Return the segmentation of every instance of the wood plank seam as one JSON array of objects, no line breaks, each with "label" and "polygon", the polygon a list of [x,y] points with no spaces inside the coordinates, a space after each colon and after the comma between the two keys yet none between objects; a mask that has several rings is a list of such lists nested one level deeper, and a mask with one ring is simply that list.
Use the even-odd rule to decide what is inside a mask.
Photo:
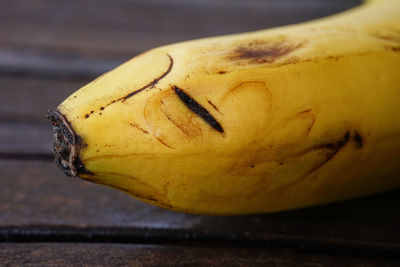
[{"label": "wood plank seam", "polygon": [[163,229],[116,227],[88,227],[26,225],[28,226],[6,226],[0,227],[0,243],[8,242],[19,243],[26,243],[30,242],[37,243],[114,243],[137,244],[179,244],[187,246],[218,246],[247,247],[251,246],[271,248],[287,248],[302,252],[317,253],[322,253],[355,257],[355,256],[364,257],[392,259],[400,259],[400,248],[399,244],[381,243],[340,239],[312,238],[301,236],[274,234],[269,234],[268,237],[259,237],[245,238],[227,234],[219,233],[189,231],[180,229]]}]

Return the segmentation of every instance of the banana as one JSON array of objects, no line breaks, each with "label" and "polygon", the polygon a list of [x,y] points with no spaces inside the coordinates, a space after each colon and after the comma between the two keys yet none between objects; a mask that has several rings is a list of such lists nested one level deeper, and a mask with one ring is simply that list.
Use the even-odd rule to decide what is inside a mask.
[{"label": "banana", "polygon": [[358,7],[333,16],[305,23],[248,33],[196,40],[159,47],[137,56],[95,80],[74,93],[47,115],[53,124],[55,158],[58,165],[69,176],[75,176],[123,191],[134,197],[158,206],[179,211],[202,214],[228,215],[261,213],[292,209],[347,199],[395,188],[400,185],[400,118],[399,114],[400,84],[400,0],[381,0],[368,2]]}]

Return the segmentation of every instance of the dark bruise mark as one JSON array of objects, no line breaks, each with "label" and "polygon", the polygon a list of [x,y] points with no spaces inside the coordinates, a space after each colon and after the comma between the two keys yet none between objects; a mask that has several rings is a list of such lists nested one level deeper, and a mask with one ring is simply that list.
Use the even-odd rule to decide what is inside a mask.
[{"label": "dark bruise mark", "polygon": [[342,139],[341,139],[336,142],[328,143],[316,146],[315,149],[329,149],[334,151],[328,156],[328,157],[326,161],[330,160],[333,156],[337,154],[337,153],[349,140],[350,136],[350,132],[346,132]]},{"label": "dark bruise mark", "polygon": [[314,147],[314,149],[327,149],[332,150],[332,152],[328,154],[325,160],[315,166],[305,174],[305,177],[309,176],[312,173],[316,171],[326,164],[330,160],[341,150],[341,148],[347,144],[349,140],[350,134],[349,132],[346,132],[342,139],[334,143],[330,143],[324,144]]},{"label": "dark bruise mark", "polygon": [[223,70],[216,72],[221,75],[224,74],[229,73],[227,71]]},{"label": "dark bruise mark", "polygon": [[[306,173],[304,177],[306,177],[312,173],[319,169],[323,166],[337,154],[341,149],[343,147],[347,144],[350,138],[350,132],[346,132],[343,137],[335,142],[326,143],[314,146],[310,148],[304,150],[294,155],[290,156],[291,157],[300,157],[306,155],[306,154],[311,152],[317,150],[325,149],[330,150],[327,154],[325,159],[321,162],[319,163]],[[281,165],[280,162],[279,165]]]},{"label": "dark bruise mark", "polygon": [[385,49],[390,50],[394,52],[399,52],[400,51],[400,47],[386,46],[385,45]]},{"label": "dark bruise mark", "polygon": [[387,31],[383,32],[376,32],[371,34],[371,36],[385,41],[386,45],[384,45],[384,49],[387,50],[389,50],[395,52],[399,52],[400,50],[400,31],[396,29],[387,29]]},{"label": "dark bruise mark", "polygon": [[79,151],[87,146],[83,141],[73,130],[69,122],[64,115],[57,111],[49,111],[46,117],[50,120],[53,127],[53,152],[57,166],[68,176],[77,176],[83,174],[91,175],[92,173],[86,169],[84,165],[79,156]]},{"label": "dark bruise mark", "polygon": [[217,111],[220,112],[216,105],[212,103],[209,99],[207,99],[208,103]]},{"label": "dark bruise mark", "polygon": [[340,58],[344,56],[340,56],[336,55],[335,56],[333,55],[329,56],[325,59],[336,61],[340,59]]},{"label": "dark bruise mark", "polygon": [[295,45],[284,42],[276,43],[270,43],[263,41],[258,41],[247,44],[246,46],[241,46],[235,49],[232,54],[229,58],[231,60],[247,60],[251,63],[257,63],[255,64],[266,63],[272,63],[278,59],[301,47],[303,44],[295,44]]},{"label": "dark bruise mark", "polygon": [[373,37],[387,41],[395,43],[400,43],[400,33],[396,33],[395,31],[389,31],[391,32],[383,33],[377,33],[371,34]]},{"label": "dark bruise mark", "polygon": [[89,118],[89,114],[86,114],[85,113],[84,118]]},{"label": "dark bruise mark", "polygon": [[362,148],[363,146],[363,139],[361,135],[356,131],[354,133],[353,140],[354,140],[356,144],[358,149]]},{"label": "dark bruise mark", "polygon": [[131,126],[141,131],[146,134],[149,134],[149,132],[141,127],[137,124],[133,122],[134,123],[130,123]]},{"label": "dark bruise mark", "polygon": [[162,79],[166,76],[167,76],[170,71],[172,70],[173,62],[173,58],[168,54],[166,55],[169,57],[170,63],[168,69],[162,74],[146,85],[141,88],[138,89],[119,99],[117,100],[123,100],[120,102],[124,102],[125,101],[134,95],[148,88],[152,88]]},{"label": "dark bruise mark", "polygon": [[[340,151],[348,142],[350,138],[350,133],[349,131],[345,133],[343,137],[335,142],[333,142],[317,145],[304,150],[299,153],[296,154],[289,157],[300,157],[305,155],[310,152],[321,149],[326,149],[330,150],[323,161],[319,163],[314,166],[308,171],[298,179],[284,186],[277,189],[278,190],[283,190],[283,189],[294,185],[302,181],[308,177],[313,173],[322,167]],[[277,164],[281,165],[284,164],[284,161],[281,161]]]},{"label": "dark bruise mark", "polygon": [[173,90],[174,89],[176,94],[179,98],[190,110],[201,118],[207,123],[214,129],[221,133],[225,133],[222,127],[218,121],[209,113],[207,109],[206,109],[185,92],[176,86],[173,86]]},{"label": "dark bruise mark", "polygon": [[332,143],[328,143],[320,145],[315,147],[315,149],[328,149],[332,150],[332,153],[329,153],[327,157],[323,162],[312,169],[309,173],[313,172],[317,169],[318,169],[324,165],[331,159],[340,151],[342,147],[348,143],[350,136],[350,132],[346,132],[342,139],[341,139],[336,142]]},{"label": "dark bruise mark", "polygon": [[100,110],[104,110],[104,107],[100,107]]}]

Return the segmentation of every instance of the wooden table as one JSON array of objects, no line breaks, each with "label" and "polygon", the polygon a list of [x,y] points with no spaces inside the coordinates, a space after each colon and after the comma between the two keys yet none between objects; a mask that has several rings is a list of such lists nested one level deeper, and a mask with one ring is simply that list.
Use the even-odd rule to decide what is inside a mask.
[{"label": "wooden table", "polygon": [[50,125],[45,120],[46,110],[55,107],[72,92],[102,73],[143,51],[163,44],[202,37],[253,30],[308,20],[337,12],[356,5],[360,1],[336,0],[283,0],[279,1],[191,0],[132,0],[61,0],[13,1],[0,1],[0,111],[0,266],[32,265],[43,266],[85,265],[192,266],[266,266],[270,265],[295,266],[305,265],[310,266],[400,266],[400,190],[340,203],[293,211],[262,215],[227,217],[200,216],[169,211],[142,203],[118,191],[64,176],[52,162]]}]

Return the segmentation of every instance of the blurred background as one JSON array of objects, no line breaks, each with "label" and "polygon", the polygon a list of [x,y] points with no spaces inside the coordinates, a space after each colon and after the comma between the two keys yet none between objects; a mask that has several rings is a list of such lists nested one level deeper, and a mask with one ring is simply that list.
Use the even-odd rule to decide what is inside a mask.
[{"label": "blurred background", "polygon": [[56,168],[51,155],[52,139],[50,126],[44,117],[48,109],[53,109],[70,94],[96,77],[138,54],[161,45],[198,38],[251,31],[305,21],[336,13],[360,4],[360,0],[251,0],[245,1],[231,0],[33,0],[0,0],[0,135],[0,264],[26,263],[43,265],[84,264],[98,265],[107,264],[171,265],[182,264],[242,266],[272,264],[292,265],[305,264],[355,264],[388,266],[397,261],[400,251],[400,233],[399,224],[400,220],[398,191],[361,199],[301,210],[264,215],[229,217],[200,216],[168,211],[136,201],[123,193],[76,179],[68,179]]}]

